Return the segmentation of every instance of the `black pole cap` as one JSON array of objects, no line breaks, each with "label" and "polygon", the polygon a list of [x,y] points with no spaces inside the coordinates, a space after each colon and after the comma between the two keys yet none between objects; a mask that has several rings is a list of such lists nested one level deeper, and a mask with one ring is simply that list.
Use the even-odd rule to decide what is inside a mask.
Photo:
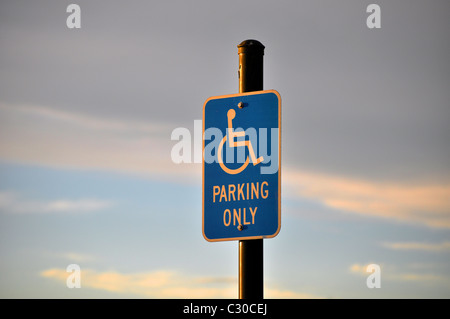
[{"label": "black pole cap", "polygon": [[245,53],[255,54],[259,54],[264,55],[264,51],[265,47],[262,43],[258,41],[253,39],[249,39],[242,42],[237,46],[238,48],[238,54]]}]

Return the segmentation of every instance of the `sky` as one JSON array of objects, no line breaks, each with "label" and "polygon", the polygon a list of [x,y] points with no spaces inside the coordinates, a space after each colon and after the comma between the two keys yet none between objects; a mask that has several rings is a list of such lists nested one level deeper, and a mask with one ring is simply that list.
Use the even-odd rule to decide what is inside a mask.
[{"label": "sky", "polygon": [[[200,163],[173,163],[170,152],[177,142],[170,138],[173,131],[183,126],[192,132],[192,145],[202,137],[194,133],[194,122],[202,119],[203,103],[212,96],[238,93],[238,43],[255,38],[264,44],[264,89],[276,89],[282,97],[282,171],[281,230],[277,237],[264,240],[264,297],[269,298],[450,298],[450,112],[450,71],[449,2],[444,0],[340,1],[75,1],[81,8],[81,29],[69,29],[66,24],[68,1],[0,1],[0,298],[237,298],[238,242],[207,242],[202,235],[202,172]],[[380,6],[381,28],[368,29],[366,7],[373,2]],[[381,288],[370,288],[366,285],[368,264],[380,265]],[[67,288],[67,267],[72,264],[80,265],[81,288]],[[202,150],[192,149],[192,158]]]}]

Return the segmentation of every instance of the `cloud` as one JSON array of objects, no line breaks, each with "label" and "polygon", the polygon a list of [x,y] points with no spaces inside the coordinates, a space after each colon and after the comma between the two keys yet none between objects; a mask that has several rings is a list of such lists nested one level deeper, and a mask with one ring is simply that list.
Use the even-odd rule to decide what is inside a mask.
[{"label": "cloud", "polygon": [[167,130],[167,125],[146,122],[117,120],[113,119],[108,119],[86,115],[81,113],[72,112],[36,105],[11,105],[3,103],[0,103],[0,110],[6,112],[20,114],[23,116],[30,116],[38,118],[41,120],[51,120],[55,122],[60,122],[65,124],[77,126],[100,131],[104,130],[125,132],[130,131],[134,131],[146,133],[156,133]]},{"label": "cloud", "polygon": [[379,217],[402,222],[420,224],[435,228],[450,228],[450,184],[404,184],[388,182],[378,182],[302,171],[290,170],[285,170],[283,179],[286,183],[290,196],[297,196],[318,201],[328,207],[341,211],[359,214],[365,216]]},{"label": "cloud", "polygon": [[[350,272],[355,274],[367,276],[370,275],[371,272],[367,272],[367,267],[374,263],[369,263],[362,265],[364,264],[354,263],[356,264],[352,264],[349,268]],[[379,268],[383,268],[381,264]]]},{"label": "cloud", "polygon": [[[166,270],[159,270],[147,272],[133,273],[122,273],[115,271],[108,271],[102,272],[91,269],[81,269],[81,287],[101,290],[118,293],[134,295],[150,298],[227,298],[236,298],[237,292],[237,278],[225,277],[189,276],[178,272]],[[312,295],[288,290],[269,288],[265,287],[265,298],[317,298]],[[40,274],[42,277],[54,279],[60,281],[64,284],[70,274],[63,269],[53,268],[42,271]]]},{"label": "cloud", "polygon": [[70,199],[61,199],[46,201],[34,201],[26,199],[14,192],[0,192],[0,209],[8,213],[29,214],[36,213],[40,214],[59,213],[83,213],[100,211],[109,208],[114,204],[110,201],[90,198],[84,199],[78,199],[74,200]]},{"label": "cloud", "polygon": [[63,111],[36,105],[9,105],[2,103],[0,107],[0,158],[10,161],[65,168],[100,169],[138,174],[142,176],[162,176],[179,180],[180,176],[184,176],[188,179],[194,176],[201,176],[200,165],[176,165],[171,160],[171,148],[175,144],[170,137],[175,125],[157,123],[150,120],[144,121],[111,119],[74,112]]},{"label": "cloud", "polygon": [[[424,273],[410,272],[407,268],[400,270],[396,269],[396,267],[380,264],[380,270],[381,280],[398,281],[408,282],[413,281],[417,281],[426,282],[433,281],[446,283],[450,282],[449,278],[443,275],[432,273]],[[367,277],[372,273],[367,271],[367,266],[371,263],[363,264],[356,263],[349,266],[349,271],[354,274],[361,275]]]},{"label": "cloud", "polygon": [[434,281],[438,282],[439,281],[444,281],[448,282],[450,280],[449,279],[439,275],[433,274],[428,274],[408,273],[398,274],[395,278],[391,278],[394,279],[402,281],[420,281],[425,282]]},{"label": "cloud", "polygon": [[450,241],[445,241],[440,243],[432,243],[410,242],[405,242],[385,243],[381,244],[387,248],[394,250],[420,251],[439,252],[450,252]]},{"label": "cloud", "polygon": [[267,287],[265,287],[264,290],[264,297],[270,299],[320,299],[324,297],[322,297],[308,293],[301,293],[289,290],[279,289]]}]

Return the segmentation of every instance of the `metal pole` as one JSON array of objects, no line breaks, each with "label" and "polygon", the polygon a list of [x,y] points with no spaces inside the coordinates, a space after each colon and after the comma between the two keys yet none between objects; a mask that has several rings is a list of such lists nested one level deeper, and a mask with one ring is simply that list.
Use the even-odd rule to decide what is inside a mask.
[{"label": "metal pole", "polygon": [[[251,240],[239,240],[239,299],[263,299],[264,295],[263,288],[263,239],[255,239]],[[239,93],[263,90],[263,64],[264,46],[258,40],[246,40],[238,45],[239,63]]]}]

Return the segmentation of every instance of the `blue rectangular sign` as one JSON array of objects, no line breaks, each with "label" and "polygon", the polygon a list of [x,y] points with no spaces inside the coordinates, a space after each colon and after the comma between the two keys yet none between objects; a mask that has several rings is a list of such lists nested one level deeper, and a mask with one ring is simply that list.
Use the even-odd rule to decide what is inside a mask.
[{"label": "blue rectangular sign", "polygon": [[240,240],[246,239],[269,238],[277,235],[281,226],[281,214],[280,210],[281,188],[281,98],[276,90],[267,90],[240,94],[212,97],[205,102],[203,111],[203,237],[209,241]]}]

